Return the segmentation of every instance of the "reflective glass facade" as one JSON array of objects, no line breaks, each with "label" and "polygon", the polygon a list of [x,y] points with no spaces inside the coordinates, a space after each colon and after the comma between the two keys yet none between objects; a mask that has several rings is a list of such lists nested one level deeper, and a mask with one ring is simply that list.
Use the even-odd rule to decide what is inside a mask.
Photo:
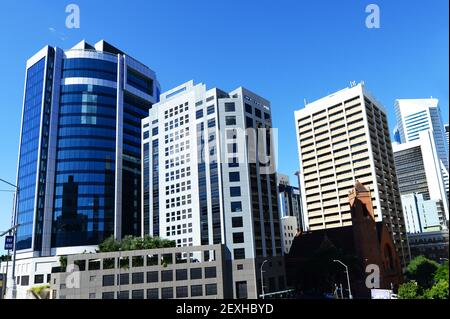
[{"label": "reflective glass facade", "polygon": [[44,57],[27,70],[23,116],[23,120],[21,138],[18,179],[19,194],[18,201],[18,212],[17,221],[21,226],[17,232],[17,249],[26,249],[31,248],[32,242],[34,216],[36,201],[36,190],[37,168],[39,152],[39,140],[41,123],[42,101],[45,67],[45,59]]},{"label": "reflective glass facade", "polygon": [[54,248],[92,246],[98,244],[111,235],[122,237],[126,235],[139,235],[141,231],[141,119],[147,116],[150,108],[159,98],[153,95],[160,90],[153,71],[101,40],[95,47],[81,42],[72,50],[64,51],[58,48],[46,47],[28,60],[24,101],[17,184],[20,190],[19,194],[17,219],[19,224],[17,250],[31,249],[43,255],[54,254]]},{"label": "reflective glass facade", "polygon": [[96,244],[114,233],[115,160],[116,120],[116,89],[94,85],[66,85],[61,88],[60,105],[60,113],[58,127],[58,141],[56,161],[56,173],[53,224],[52,235],[52,245],[57,247],[66,246]]}]

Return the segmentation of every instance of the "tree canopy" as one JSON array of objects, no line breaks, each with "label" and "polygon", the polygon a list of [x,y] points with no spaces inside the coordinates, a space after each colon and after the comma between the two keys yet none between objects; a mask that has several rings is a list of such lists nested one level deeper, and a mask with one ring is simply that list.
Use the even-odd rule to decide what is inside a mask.
[{"label": "tree canopy", "polygon": [[175,241],[159,238],[161,237],[152,237],[147,235],[143,237],[126,236],[121,240],[116,240],[112,235],[99,244],[98,252],[107,252],[120,251],[138,250],[147,249],[164,248],[175,247]]},{"label": "tree canopy", "polygon": [[398,294],[401,299],[448,299],[449,295],[449,265],[447,261],[441,265],[434,261],[428,259],[423,256],[415,257],[408,266],[406,276],[409,281],[401,285],[399,288]]}]

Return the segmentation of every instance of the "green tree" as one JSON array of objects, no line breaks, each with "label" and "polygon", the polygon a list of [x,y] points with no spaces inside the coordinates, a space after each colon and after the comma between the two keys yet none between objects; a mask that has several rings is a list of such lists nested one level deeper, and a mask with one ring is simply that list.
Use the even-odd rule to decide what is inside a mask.
[{"label": "green tree", "polygon": [[424,296],[428,299],[448,299],[449,297],[449,284],[448,279],[446,280],[440,280],[436,283],[429,289],[425,292]]},{"label": "green tree", "polygon": [[428,259],[423,256],[418,256],[413,259],[407,268],[406,275],[407,279],[410,280],[416,281],[419,286],[425,289],[431,288],[434,283],[434,275],[440,265],[436,262]]},{"label": "green tree", "polygon": [[414,281],[410,281],[401,285],[400,286],[398,290],[398,295],[400,299],[418,299],[421,295],[420,288],[416,282]]},{"label": "green tree", "polygon": [[436,282],[438,282],[442,280],[447,281],[449,280],[449,264],[448,259],[447,261],[439,266],[436,272],[435,271],[434,280]]},{"label": "green tree", "polygon": [[120,241],[115,240],[113,236],[107,238],[99,245],[98,252],[109,252],[123,250],[121,251],[138,250],[147,249],[162,248],[175,247],[175,241],[164,239],[159,238],[161,237],[152,237],[147,235],[143,237],[145,238],[130,236],[126,236]]}]

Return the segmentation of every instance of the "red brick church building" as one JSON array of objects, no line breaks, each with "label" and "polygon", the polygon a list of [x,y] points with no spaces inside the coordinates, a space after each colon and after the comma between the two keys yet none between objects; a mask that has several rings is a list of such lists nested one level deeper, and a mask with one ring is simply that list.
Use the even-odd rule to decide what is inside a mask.
[{"label": "red brick church building", "polygon": [[353,293],[354,297],[366,298],[370,296],[370,290],[366,285],[367,274],[366,269],[367,265],[374,264],[379,266],[380,276],[380,289],[398,288],[402,280],[402,267],[387,225],[383,222],[376,222],[373,209],[370,191],[358,181],[355,186],[349,194],[349,200],[352,217],[352,225],[303,233],[299,233],[294,240],[290,251],[286,258],[287,271],[289,284],[303,292],[313,292],[319,296],[319,294],[332,291],[333,284],[346,283],[342,269],[332,261],[333,258],[344,259],[349,267]]}]

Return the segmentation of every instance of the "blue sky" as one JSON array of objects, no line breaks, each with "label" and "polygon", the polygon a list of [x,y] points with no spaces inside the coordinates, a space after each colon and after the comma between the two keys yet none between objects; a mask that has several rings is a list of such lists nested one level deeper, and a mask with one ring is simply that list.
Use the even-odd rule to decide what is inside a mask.
[{"label": "blue sky", "polygon": [[[155,1],[36,1],[3,1],[0,12],[0,33],[2,37],[0,91],[0,177],[15,182],[26,59],[47,44],[67,49],[83,39],[93,43],[101,39],[105,39],[155,70],[164,91],[191,79],[229,91],[242,85],[271,101],[274,126],[279,128],[279,170],[292,176],[298,165],[293,112],[302,107],[304,99],[311,101],[348,86],[350,81],[364,80],[368,89],[388,109],[391,132],[394,125],[393,103],[396,98],[420,98],[433,96],[439,98],[444,120],[448,120],[449,84],[448,0],[382,0],[335,0],[293,1],[239,0],[220,1],[208,0],[182,1],[165,0]],[[6,229],[10,223],[12,194],[0,191],[0,230]],[[374,2],[380,6],[381,29],[366,29],[365,6]],[[81,16],[80,29],[67,29],[65,7],[71,3],[79,4]],[[0,190],[9,188],[2,184]]]}]

